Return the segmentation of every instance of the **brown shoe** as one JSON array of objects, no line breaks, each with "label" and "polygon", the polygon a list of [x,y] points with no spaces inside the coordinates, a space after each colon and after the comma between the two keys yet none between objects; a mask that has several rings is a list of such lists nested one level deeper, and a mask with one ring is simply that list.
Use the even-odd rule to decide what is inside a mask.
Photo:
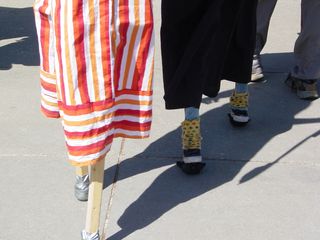
[{"label": "brown shoe", "polygon": [[313,100],[319,98],[317,87],[317,80],[311,79],[306,80],[297,78],[290,75],[289,75],[285,82],[292,90],[296,91],[297,96],[301,99],[308,100]]}]

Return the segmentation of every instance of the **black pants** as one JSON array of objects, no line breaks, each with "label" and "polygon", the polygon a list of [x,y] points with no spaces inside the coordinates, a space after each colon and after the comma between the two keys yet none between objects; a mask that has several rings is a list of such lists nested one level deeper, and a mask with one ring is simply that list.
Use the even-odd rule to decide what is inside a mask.
[{"label": "black pants", "polygon": [[227,79],[235,82],[246,83],[250,81],[251,75],[252,57],[254,49],[256,28],[256,10],[257,0],[162,0],[162,18],[161,37],[163,70],[165,93],[166,108],[171,109],[191,107],[199,107],[201,102],[202,93],[210,97],[214,97],[218,94],[220,87],[220,80]]}]

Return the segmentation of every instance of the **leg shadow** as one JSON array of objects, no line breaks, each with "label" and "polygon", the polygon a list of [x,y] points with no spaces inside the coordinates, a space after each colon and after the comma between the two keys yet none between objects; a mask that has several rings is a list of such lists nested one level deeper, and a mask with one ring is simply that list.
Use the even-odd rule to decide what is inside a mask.
[{"label": "leg shadow", "polygon": [[31,8],[23,8],[21,9],[0,7],[0,20],[1,24],[0,33],[0,70],[7,70],[11,69],[13,64],[21,64],[27,66],[35,66],[39,65],[39,59],[37,39],[35,25],[33,9]]},{"label": "leg shadow", "polygon": [[[108,240],[115,240],[122,239],[140,229],[144,228],[158,219],[164,214],[180,204],[188,201],[233,180],[245,165],[251,159],[272,139],[278,135],[288,131],[296,124],[314,123],[320,119],[295,119],[295,115],[310,106],[310,102],[299,100],[295,95],[291,93],[283,83],[284,75],[280,74],[275,76],[267,75],[272,80],[262,85],[251,85],[251,101],[250,110],[253,121],[245,128],[234,128],[230,126],[226,116],[229,109],[227,105],[214,109],[202,115],[203,155],[208,164],[203,174],[196,176],[187,176],[183,174],[174,166],[166,170],[145,190],[140,197],[127,208],[118,221],[121,230],[108,238]],[[122,162],[120,168],[119,181],[160,167],[173,165],[178,158],[166,153],[166,148],[175,149],[171,152],[180,152],[180,129],[178,128],[151,144],[144,152]],[[264,167],[251,172],[243,177],[242,182],[251,180],[274,165],[282,159],[283,155],[274,161],[267,159],[262,159],[271,163]],[[308,135],[305,140],[293,148],[301,147],[308,138]],[[106,174],[110,174],[111,169],[106,170]],[[317,133],[309,137],[318,136]],[[287,152],[293,151],[291,147]]]}]

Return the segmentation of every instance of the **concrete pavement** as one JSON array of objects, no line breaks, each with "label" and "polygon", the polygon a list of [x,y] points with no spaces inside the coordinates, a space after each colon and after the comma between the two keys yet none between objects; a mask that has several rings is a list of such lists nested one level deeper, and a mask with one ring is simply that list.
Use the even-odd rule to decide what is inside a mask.
[{"label": "concrete pavement", "polygon": [[[319,142],[320,100],[309,102],[299,100],[283,83],[292,63],[292,51],[299,28],[299,1],[280,0],[272,21],[269,42],[264,50],[263,61],[265,65],[267,83],[250,85],[250,111],[252,120],[246,129],[231,128],[227,118],[228,98],[234,85],[224,81],[219,97],[213,99],[204,98],[201,110],[202,117],[203,151],[207,166],[203,174],[194,177],[186,176],[177,169],[174,163],[181,155],[179,125],[183,118],[183,111],[168,111],[164,109],[159,38],[157,38],[157,54],[155,70],[154,122],[151,138],[143,141],[117,140],[107,158],[105,187],[103,199],[103,213],[101,217],[101,231],[105,232],[105,239],[112,240],[126,239],[131,240],[212,240],[257,240],[281,239],[300,240],[318,240],[320,235],[320,185]],[[65,160],[66,156],[61,126],[59,121],[45,119],[39,112],[39,92],[37,59],[34,50],[34,26],[30,19],[32,0],[0,0],[0,22],[4,23],[0,30],[0,124],[1,128],[0,141],[0,240],[22,239],[31,240],[78,240],[85,221],[86,204],[77,202],[73,196],[74,171]],[[156,1],[155,6],[157,34],[160,26],[160,1]],[[120,164],[118,181],[112,186],[118,160]]]}]

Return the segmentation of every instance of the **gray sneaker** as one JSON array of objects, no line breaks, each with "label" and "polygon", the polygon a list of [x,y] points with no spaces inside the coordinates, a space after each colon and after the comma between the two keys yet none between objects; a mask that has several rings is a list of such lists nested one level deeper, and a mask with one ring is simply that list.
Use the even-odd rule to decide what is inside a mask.
[{"label": "gray sneaker", "polygon": [[319,98],[317,87],[317,80],[313,79],[309,79],[307,80],[294,77],[290,74],[286,80],[285,82],[292,90],[296,91],[297,96],[301,99],[308,100],[313,100]]},{"label": "gray sneaker", "polygon": [[89,175],[85,175],[83,176],[76,176],[75,190],[74,193],[76,198],[80,201],[88,201],[89,186],[90,184],[89,179]]},{"label": "gray sneaker", "polygon": [[252,67],[251,82],[259,82],[264,81],[264,77],[263,70],[260,59],[260,55],[254,55],[253,58]]},{"label": "gray sneaker", "polygon": [[82,238],[82,240],[100,240],[99,232],[91,234],[86,232],[84,229],[81,234]]}]

